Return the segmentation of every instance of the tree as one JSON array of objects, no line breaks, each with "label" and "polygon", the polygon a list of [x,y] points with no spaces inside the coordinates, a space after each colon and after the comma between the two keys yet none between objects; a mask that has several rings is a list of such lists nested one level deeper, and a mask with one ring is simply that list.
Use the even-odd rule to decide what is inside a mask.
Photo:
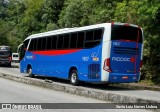
[{"label": "tree", "polygon": [[144,38],[145,36],[144,45],[144,59],[143,73],[142,71],[143,76],[142,76],[144,79],[151,80],[156,83],[160,82],[160,75],[159,77],[160,69],[160,65],[159,67],[160,59],[160,49],[159,45],[160,41],[160,33],[159,35],[160,27],[160,5],[159,0],[153,0],[155,1],[148,0],[144,0],[140,1],[136,0],[132,1],[128,1],[128,2],[125,0],[121,3],[118,3],[116,8],[114,21],[123,22],[133,23],[139,25],[143,28],[144,32]]}]

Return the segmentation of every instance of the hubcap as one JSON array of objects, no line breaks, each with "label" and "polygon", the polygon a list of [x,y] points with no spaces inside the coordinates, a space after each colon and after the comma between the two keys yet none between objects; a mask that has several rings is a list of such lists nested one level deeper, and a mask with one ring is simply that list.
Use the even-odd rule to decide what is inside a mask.
[{"label": "hubcap", "polygon": [[73,73],[71,79],[72,82],[75,83],[77,78],[76,75],[76,73]]},{"label": "hubcap", "polygon": [[32,73],[32,69],[29,69],[28,72],[30,76]]}]

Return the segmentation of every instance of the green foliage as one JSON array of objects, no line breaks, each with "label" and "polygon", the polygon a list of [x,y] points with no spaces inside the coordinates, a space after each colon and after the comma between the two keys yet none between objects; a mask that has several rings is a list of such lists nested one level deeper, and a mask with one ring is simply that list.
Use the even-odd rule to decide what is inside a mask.
[{"label": "green foliage", "polygon": [[117,3],[111,0],[100,0],[102,1],[96,0],[66,0],[65,3],[63,10],[61,12],[59,21],[59,25],[62,27],[74,27],[88,25],[97,23],[110,22],[111,22],[114,16],[114,12],[116,4]]},{"label": "green foliage", "polygon": [[[131,1],[123,1],[122,3],[118,3],[116,9],[115,16],[115,20],[121,22],[125,22],[137,24],[141,26],[143,28],[144,32],[145,39],[144,44],[144,61],[143,59],[144,64],[143,69],[142,76],[144,79],[151,80],[156,83],[158,84],[160,81],[160,46],[160,22],[160,4],[159,0],[149,1],[151,0],[142,0],[140,3],[138,0],[135,0]],[[125,12],[127,11],[128,13]]]},{"label": "green foliage", "polygon": [[66,0],[64,8],[61,13],[60,15],[59,24],[61,27],[75,27],[80,26],[80,22],[82,17],[83,12],[82,14],[82,1],[84,0]]},{"label": "green foliage", "polygon": [[125,0],[10,0],[7,3],[6,0],[0,0],[0,45],[4,44],[12,46],[15,53],[18,45],[28,36],[32,34],[42,32],[68,27],[76,27],[93,24],[108,22],[113,22],[111,21],[120,22],[131,23],[136,24],[142,27],[144,31],[145,40],[144,41],[144,48],[143,65],[144,63],[142,74],[142,79],[148,80],[158,84],[160,81],[160,39],[160,1],[158,0]]}]

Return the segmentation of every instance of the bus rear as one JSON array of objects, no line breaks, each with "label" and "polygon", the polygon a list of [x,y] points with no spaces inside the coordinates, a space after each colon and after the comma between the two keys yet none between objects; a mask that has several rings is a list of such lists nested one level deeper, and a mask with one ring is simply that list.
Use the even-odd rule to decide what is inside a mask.
[{"label": "bus rear", "polygon": [[9,46],[0,46],[0,65],[4,65],[11,66],[11,60],[12,62],[11,53],[12,55],[11,47]]},{"label": "bus rear", "polygon": [[109,72],[108,82],[113,83],[121,83],[138,82],[140,77],[140,70],[142,66],[142,53],[143,43],[142,45],[143,39],[143,33],[141,28],[137,26],[128,24],[120,24],[116,23],[111,25],[111,42],[110,46],[111,46],[110,50],[110,54],[109,58],[105,59],[103,69],[108,72]]}]

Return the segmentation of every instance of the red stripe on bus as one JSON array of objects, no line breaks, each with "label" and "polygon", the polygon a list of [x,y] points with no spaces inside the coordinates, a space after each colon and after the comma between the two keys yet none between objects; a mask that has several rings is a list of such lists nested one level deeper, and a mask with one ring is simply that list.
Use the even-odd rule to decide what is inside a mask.
[{"label": "red stripe on bus", "polygon": [[128,40],[121,39],[117,41],[126,42],[136,42],[138,41]]},{"label": "red stripe on bus", "polygon": [[68,54],[72,53],[77,52],[82,49],[73,49],[71,50],[52,50],[38,51],[30,51],[34,54],[45,55],[51,56],[49,55],[61,55]]}]

